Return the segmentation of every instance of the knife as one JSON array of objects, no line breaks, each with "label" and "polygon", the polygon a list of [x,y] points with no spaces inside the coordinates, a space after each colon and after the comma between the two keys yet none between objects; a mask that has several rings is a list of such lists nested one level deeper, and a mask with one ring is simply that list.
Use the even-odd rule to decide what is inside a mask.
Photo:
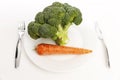
[{"label": "knife", "polygon": [[105,49],[106,53],[107,65],[109,69],[110,67],[110,62],[108,49],[104,40],[102,32],[98,25],[97,21],[95,24],[95,28],[98,38],[101,42],[103,45]]}]

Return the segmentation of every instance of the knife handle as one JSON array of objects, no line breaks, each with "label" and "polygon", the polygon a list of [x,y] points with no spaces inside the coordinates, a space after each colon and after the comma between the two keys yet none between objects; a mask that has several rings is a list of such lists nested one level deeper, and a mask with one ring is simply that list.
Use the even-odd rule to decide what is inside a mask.
[{"label": "knife handle", "polygon": [[108,49],[104,41],[105,40],[101,40],[103,45],[104,45],[106,52],[106,54],[107,64],[109,68],[111,67],[110,62]]}]

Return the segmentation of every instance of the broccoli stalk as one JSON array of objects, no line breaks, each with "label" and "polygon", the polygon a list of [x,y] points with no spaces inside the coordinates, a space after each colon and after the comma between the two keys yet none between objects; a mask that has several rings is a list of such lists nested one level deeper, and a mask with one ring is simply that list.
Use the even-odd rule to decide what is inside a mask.
[{"label": "broccoli stalk", "polygon": [[60,45],[64,45],[69,41],[68,34],[68,30],[71,24],[70,22],[69,24],[64,27],[66,28],[64,28],[60,25],[58,26],[58,30],[56,34],[57,38],[56,41],[55,39],[56,44]]},{"label": "broccoli stalk", "polygon": [[36,13],[35,20],[36,21],[34,21],[30,23],[29,22],[28,29],[28,34],[32,37],[30,38],[37,39],[41,37],[44,38],[49,38],[53,39],[56,43],[58,45],[63,45],[67,44],[68,40],[69,40],[68,35],[68,30],[69,28],[72,24],[73,22],[75,25],[79,25],[82,21],[82,15],[79,9],[75,7],[73,7],[70,5],[66,3],[63,4],[59,2],[54,2],[53,4],[47,7],[41,12],[40,11],[37,15]]}]

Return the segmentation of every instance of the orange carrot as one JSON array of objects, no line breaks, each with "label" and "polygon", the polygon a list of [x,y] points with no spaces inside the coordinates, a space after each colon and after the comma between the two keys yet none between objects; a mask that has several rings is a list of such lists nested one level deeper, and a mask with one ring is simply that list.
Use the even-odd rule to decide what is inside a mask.
[{"label": "orange carrot", "polygon": [[50,55],[63,54],[76,54],[74,55],[83,54],[87,54],[93,51],[91,50],[80,48],[70,47],[64,46],[60,46],[51,44],[47,44],[41,43],[43,44],[38,44],[35,50],[36,50],[36,52],[40,55]]}]

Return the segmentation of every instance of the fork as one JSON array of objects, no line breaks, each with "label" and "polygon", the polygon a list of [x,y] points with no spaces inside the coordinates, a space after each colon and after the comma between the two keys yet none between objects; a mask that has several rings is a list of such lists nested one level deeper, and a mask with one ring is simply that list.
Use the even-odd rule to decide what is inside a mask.
[{"label": "fork", "polygon": [[22,48],[22,39],[25,32],[25,22],[23,22],[23,24],[22,22],[18,28],[18,36],[19,34],[18,40],[16,45],[15,58],[15,68],[18,68],[20,63],[21,52]]},{"label": "fork", "polygon": [[101,40],[101,41],[105,48],[106,52],[107,65],[110,69],[110,65],[109,54],[108,49],[105,43],[101,29],[99,27],[97,21],[95,24],[95,29],[98,36],[98,39]]}]

